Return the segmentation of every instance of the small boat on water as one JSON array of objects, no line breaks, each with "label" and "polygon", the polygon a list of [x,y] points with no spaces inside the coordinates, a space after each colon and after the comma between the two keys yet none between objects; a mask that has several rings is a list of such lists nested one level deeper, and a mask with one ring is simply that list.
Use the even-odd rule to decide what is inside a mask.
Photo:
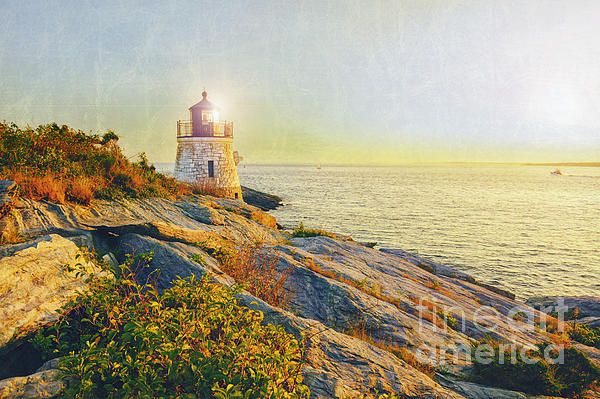
[{"label": "small boat on water", "polygon": [[551,175],[558,176],[562,176],[563,174],[560,169],[557,169],[552,172],[551,171]]}]

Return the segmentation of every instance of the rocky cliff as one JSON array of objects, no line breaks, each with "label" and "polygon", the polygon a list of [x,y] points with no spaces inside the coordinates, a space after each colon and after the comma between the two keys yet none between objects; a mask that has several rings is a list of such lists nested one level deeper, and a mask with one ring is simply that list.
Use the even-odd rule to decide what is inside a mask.
[{"label": "rocky cliff", "polygon": [[[92,252],[110,262],[118,262],[128,254],[154,253],[147,273],[156,273],[158,287],[165,288],[176,278],[209,273],[222,284],[232,284],[235,280],[226,274],[218,260],[199,243],[216,239],[236,245],[246,242],[260,245],[260,251],[277,260],[277,271],[286,275],[285,286],[291,300],[285,309],[272,306],[248,293],[241,294],[242,303],[263,311],[268,322],[283,325],[292,334],[305,336],[306,358],[303,373],[314,398],[369,397],[371,391],[394,392],[403,397],[426,398],[526,398],[526,394],[479,385],[466,381],[471,366],[470,351],[478,340],[490,338],[529,347],[552,340],[551,334],[518,321],[515,313],[531,314],[538,321],[545,315],[507,294],[479,284],[468,275],[419,259],[401,251],[380,251],[345,238],[317,237],[295,238],[278,229],[274,218],[259,209],[239,201],[200,196],[191,196],[178,200],[153,199],[93,202],[90,207],[21,200],[3,218],[3,235],[23,242],[0,247],[0,358],[6,366],[1,367],[0,397],[52,397],[58,395],[63,385],[51,364],[43,367],[34,355],[22,358],[28,351],[26,338],[38,328],[53,321],[59,308],[70,297],[86,287],[85,273],[73,274],[69,265],[84,262],[89,271],[96,267],[78,254]],[[593,356],[598,350],[584,347]],[[194,261],[200,255],[202,262]]]}]

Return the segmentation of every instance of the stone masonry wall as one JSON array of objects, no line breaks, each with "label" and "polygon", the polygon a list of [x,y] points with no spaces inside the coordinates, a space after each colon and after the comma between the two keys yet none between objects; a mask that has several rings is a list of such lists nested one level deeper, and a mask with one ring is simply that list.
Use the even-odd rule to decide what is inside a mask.
[{"label": "stone masonry wall", "polygon": [[[240,183],[234,158],[231,139],[208,138],[203,137],[201,138],[194,138],[180,139],[178,143],[175,171],[175,177],[180,180],[197,184],[201,187],[205,188],[207,192],[211,192],[224,197],[237,198],[242,199]],[[208,177],[208,161],[214,161],[214,177]]]}]

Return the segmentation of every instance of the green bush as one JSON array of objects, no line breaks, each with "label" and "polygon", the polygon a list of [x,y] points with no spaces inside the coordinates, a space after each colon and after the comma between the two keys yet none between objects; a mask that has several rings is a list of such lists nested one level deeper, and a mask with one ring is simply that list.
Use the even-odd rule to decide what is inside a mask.
[{"label": "green bush", "polygon": [[593,347],[600,349],[600,329],[596,328],[586,325],[577,323],[573,323],[571,327],[568,332],[570,338],[585,345]]},{"label": "green bush", "polygon": [[104,145],[108,144],[111,140],[118,141],[119,139],[118,135],[115,134],[112,130],[108,130],[102,137],[101,140],[101,144]]},{"label": "green bush", "polygon": [[321,229],[306,228],[302,221],[298,227],[294,229],[292,233],[293,237],[299,237],[303,238],[308,237],[324,236],[332,238],[336,238],[335,234]]},{"label": "green bush", "polygon": [[459,326],[460,324],[456,317],[451,313],[440,310],[442,309],[436,311],[437,316],[446,323],[447,326],[451,328],[456,330]]},{"label": "green bush", "polygon": [[82,295],[68,306],[64,317],[36,337],[33,342],[51,357],[64,356],[60,368],[69,382],[65,398],[143,398],[158,397],[183,398],[308,398],[310,390],[302,383],[301,368],[302,352],[298,341],[280,327],[263,323],[262,313],[240,306],[235,299],[236,290],[210,282],[205,278],[199,281],[193,278],[175,281],[173,287],[159,294],[153,286],[137,284],[126,270],[119,279],[93,278],[90,292]]},{"label": "green bush", "polygon": [[[523,392],[531,394],[559,395],[573,397],[590,388],[600,380],[600,369],[593,364],[584,354],[572,347],[564,347],[564,362],[555,362],[546,359],[542,356],[547,345],[540,345],[537,350],[531,350],[527,352],[528,359],[535,359],[535,362],[527,362],[518,349],[516,357],[508,351],[503,351],[502,346],[487,343],[488,347],[494,349],[494,355],[491,363],[474,360],[473,377],[475,382]],[[552,358],[556,358],[558,353],[552,352]]]}]

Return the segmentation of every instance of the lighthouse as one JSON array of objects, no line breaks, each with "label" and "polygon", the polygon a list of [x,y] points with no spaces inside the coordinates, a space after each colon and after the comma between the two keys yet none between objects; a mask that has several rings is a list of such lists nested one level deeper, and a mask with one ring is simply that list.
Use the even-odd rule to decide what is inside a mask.
[{"label": "lighthouse", "polygon": [[221,121],[219,108],[207,100],[207,92],[203,91],[201,101],[189,108],[190,114],[190,120],[177,122],[177,152],[175,170],[175,177],[180,180],[191,183],[208,193],[223,197],[242,199],[241,189],[237,169],[237,155],[233,150],[233,122]]}]

